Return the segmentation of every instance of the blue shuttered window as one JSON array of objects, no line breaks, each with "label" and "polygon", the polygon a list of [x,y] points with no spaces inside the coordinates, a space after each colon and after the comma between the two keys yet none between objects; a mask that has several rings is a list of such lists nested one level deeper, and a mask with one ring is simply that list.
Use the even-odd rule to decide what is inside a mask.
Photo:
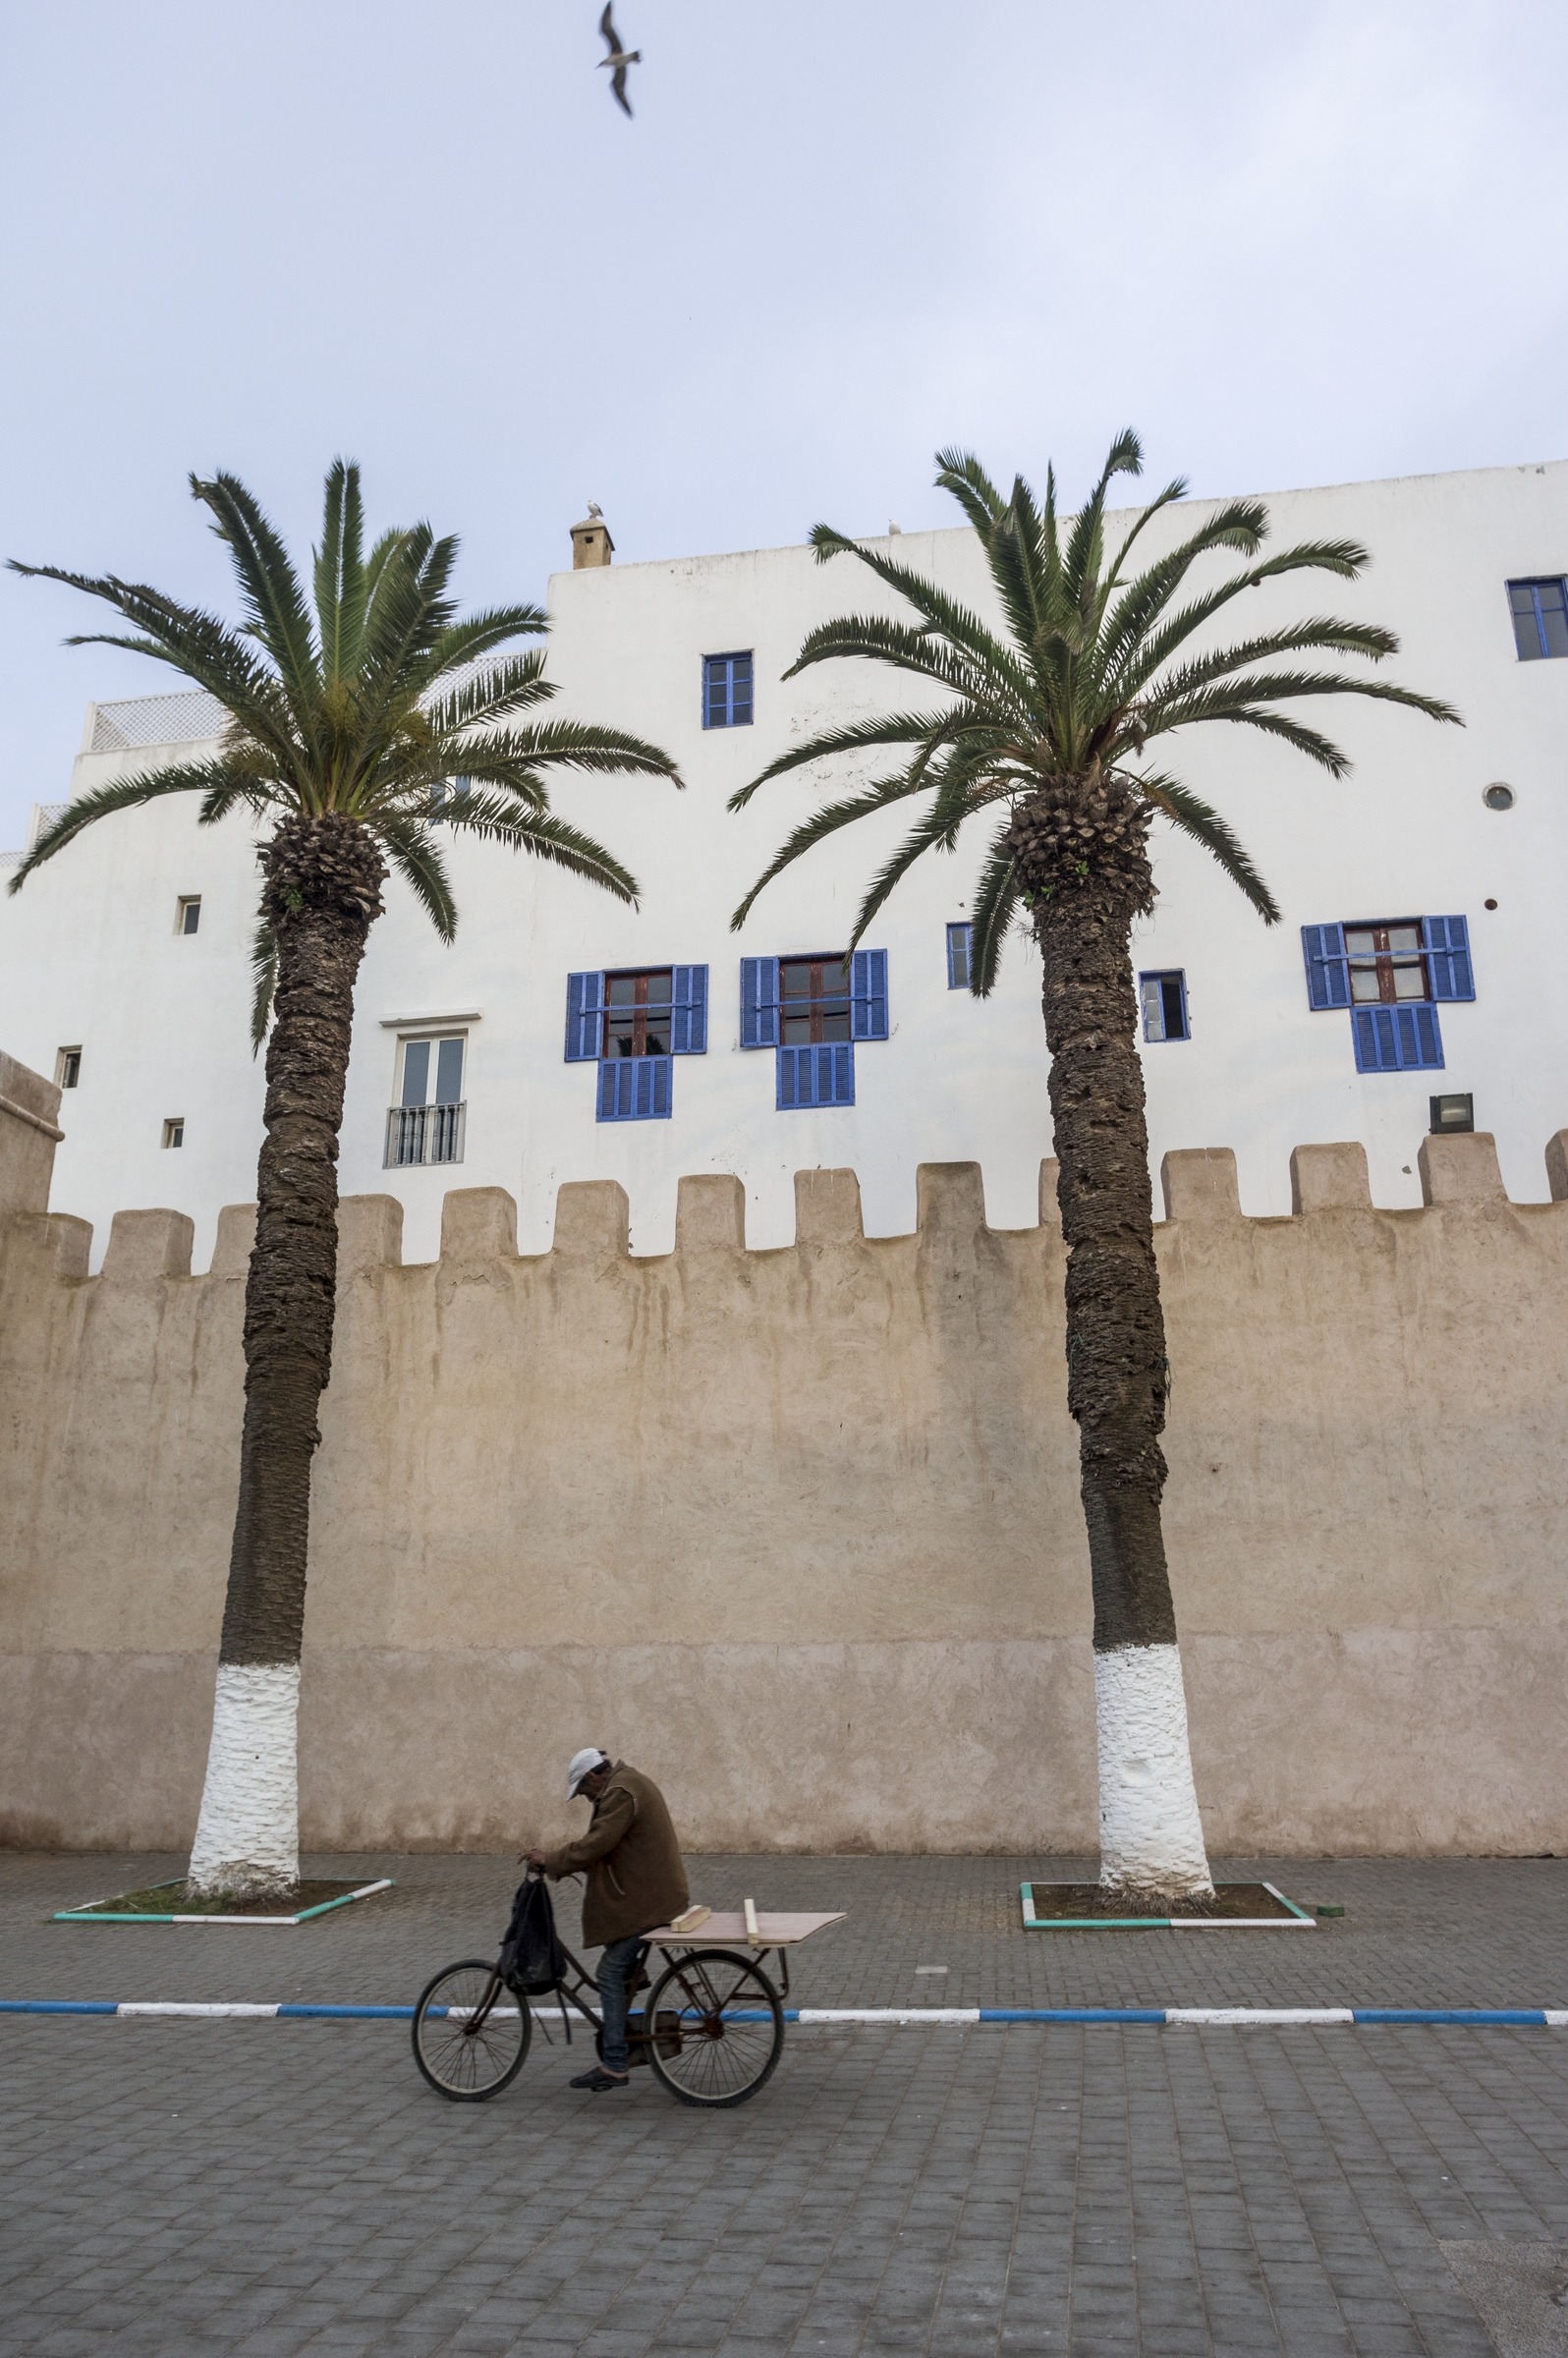
[{"label": "blue shuttered window", "polygon": [[1568,656],[1568,582],[1561,577],[1545,577],[1510,582],[1508,586],[1517,652],[1521,661]]},{"label": "blue shuttered window", "polygon": [[888,1036],[887,983],[887,956],[885,951],[855,951],[852,960],[851,988],[852,1037],[856,1039],[886,1039]]},{"label": "blue shuttered window", "polygon": [[702,724],[705,729],[749,725],[753,722],[753,657],[750,650],[703,657],[703,702]]},{"label": "blue shuttered window", "polygon": [[598,1059],[601,1055],[605,998],[603,972],[568,975],[568,983],[565,1059],[569,1061]]},{"label": "blue shuttered window", "polygon": [[599,1121],[668,1118],[671,1110],[673,1057],[665,1054],[601,1060],[599,1075],[597,1116]]},{"label": "blue shuttered window", "polygon": [[[601,1121],[663,1119],[671,1117],[673,1056],[705,1054],[707,1045],[708,968],[701,964],[627,973],[600,972],[568,976],[565,1059],[597,1062],[596,1118]],[[606,1014],[612,1016],[610,1040],[606,1042]]]},{"label": "blue shuttered window", "polygon": [[701,1054],[706,1052],[707,1000],[707,966],[674,967],[672,976],[671,1051],[677,1054]]},{"label": "blue shuttered window", "polygon": [[1462,914],[1423,918],[1303,926],[1302,939],[1310,1004],[1314,1010],[1350,1008],[1357,1070],[1366,1073],[1443,1069],[1445,1060],[1436,1005],[1476,999],[1467,922]]},{"label": "blue shuttered window", "polygon": [[1444,1059],[1436,1007],[1427,1001],[1406,1004],[1359,1006],[1352,1013],[1357,1069],[1363,1072],[1443,1069]]},{"label": "blue shuttered window", "polygon": [[775,958],[746,958],[741,961],[741,1045],[743,1049],[771,1048],[778,1044],[779,960]]},{"label": "blue shuttered window", "polygon": [[1435,1001],[1473,1001],[1476,995],[1470,958],[1467,922],[1462,915],[1422,919],[1423,945],[1427,955],[1431,996]]},{"label": "blue shuttered window", "polygon": [[778,1109],[852,1105],[855,1100],[853,1045],[847,1041],[795,1047],[783,1046],[777,1050],[777,1104]]},{"label": "blue shuttered window", "polygon": [[972,926],[967,923],[951,923],[946,928],[947,977],[949,989],[969,989],[971,981],[972,941]]},{"label": "blue shuttered window", "polygon": [[1311,1007],[1315,1010],[1348,1007],[1350,1003],[1350,989],[1343,925],[1305,926],[1301,929]]}]

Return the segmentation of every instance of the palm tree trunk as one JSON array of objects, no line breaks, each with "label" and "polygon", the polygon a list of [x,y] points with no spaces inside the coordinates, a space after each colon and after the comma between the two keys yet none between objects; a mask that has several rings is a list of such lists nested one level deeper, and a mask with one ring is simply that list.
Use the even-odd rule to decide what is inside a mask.
[{"label": "palm tree trunk", "polygon": [[297,1707],[306,1586],[311,1460],[319,1439],[316,1407],[330,1375],[337,1256],[337,1152],[351,1038],[354,985],[386,870],[372,837],[355,822],[331,814],[287,820],[263,853],[263,912],[273,926],[279,951],[275,1021],[268,1047],[264,1141],[259,1158],[257,1232],[249,1271],[245,1318],[246,1400],[239,1490],[205,1784],[187,1884],[190,1896],[283,1894],[299,1882]]},{"label": "palm tree trunk", "polygon": [[1170,1383],[1155,1258],[1143,1072],[1136,1044],[1137,1003],[1129,947],[1132,918],[1153,903],[1152,877],[1130,800],[1099,790],[1096,814],[1112,835],[1106,858],[1089,855],[1064,875],[1061,860],[1041,861],[1042,810],[1021,825],[1020,866],[1038,879],[1034,913],[1044,965],[1043,998],[1064,1242],[1069,1405],[1081,1431],[1081,1483],[1092,1566],[1102,1888],[1120,1894],[1189,1900],[1212,1894],[1192,1771],[1182,1672],[1159,1515],[1166,1466],[1159,1443]]}]

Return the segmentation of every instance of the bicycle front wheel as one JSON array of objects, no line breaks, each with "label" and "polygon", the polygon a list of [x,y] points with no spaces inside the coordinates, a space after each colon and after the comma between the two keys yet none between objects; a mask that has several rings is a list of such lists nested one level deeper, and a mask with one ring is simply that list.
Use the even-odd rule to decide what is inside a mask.
[{"label": "bicycle front wheel", "polygon": [[784,2012],[778,1993],[756,1962],[726,1949],[689,1951],[670,1965],[647,1996],[644,2020],[652,2032],[648,2047],[649,2061],[658,2079],[682,2104],[719,2108],[736,2105],[756,2094],[774,2071],[784,2041]]},{"label": "bicycle front wheel", "polygon": [[447,1967],[430,1981],[416,2005],[412,2029],[414,2053],[419,2069],[431,2087],[451,2101],[477,2102],[497,2095],[514,2079],[526,2060],[532,2037],[532,2013],[528,2000],[505,1987],[491,1962],[468,1960]]}]

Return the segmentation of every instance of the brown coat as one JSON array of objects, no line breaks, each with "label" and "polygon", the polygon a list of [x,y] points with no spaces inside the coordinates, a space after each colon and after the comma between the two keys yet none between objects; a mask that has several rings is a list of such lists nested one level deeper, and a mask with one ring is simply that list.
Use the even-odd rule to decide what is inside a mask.
[{"label": "brown coat", "polygon": [[649,1777],[618,1761],[606,1788],[595,1803],[588,1830],[579,1839],[546,1854],[545,1871],[552,1881],[586,1871],[587,1886],[583,1908],[583,1940],[590,1948],[649,1931],[685,1911],[691,1902],[688,1883],[673,1825],[661,1792]]}]

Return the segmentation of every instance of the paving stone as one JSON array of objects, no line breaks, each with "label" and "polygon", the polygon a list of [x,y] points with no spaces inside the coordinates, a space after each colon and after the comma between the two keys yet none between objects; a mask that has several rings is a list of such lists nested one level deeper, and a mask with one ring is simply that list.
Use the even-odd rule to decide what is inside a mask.
[{"label": "paving stone", "polygon": [[[673,2107],[647,2074],[613,2112],[567,2090],[582,2050],[537,2042],[523,2080],[491,2106],[446,2106],[417,2080],[399,2024],[255,2024],[3,2018],[8,2251],[0,2266],[2,2358],[288,2358],[305,2349],[391,2358],[822,2357],[910,2349],[936,2358],[1059,2351],[1074,2357],[1486,2358],[1486,2334],[1438,2246],[1558,2246],[1568,2239],[1568,2038],[1537,2031],[1036,2027],[791,2031],[782,2066],[756,2105],[712,2115]],[[1017,1881],[1088,1871],[1085,1862],[781,1858],[692,1862],[693,1888],[720,1906],[751,1890],[762,1905],[849,1906],[850,1920],[796,1956],[794,1996],[803,2003],[928,2002],[912,1963],[945,1961],[944,2003],[1562,2003],[1567,1861],[1235,1863],[1304,1896],[1344,1899],[1351,1914],[1311,1936],[1025,1936],[1017,1922]],[[54,1927],[47,1910],[180,1862],[0,1857],[0,1988],[55,1995],[406,2001],[443,1958],[493,1947],[515,1870],[495,1858],[314,1862],[327,1872],[394,1872],[398,1892],[299,1935],[194,1942],[142,1928]]]}]

